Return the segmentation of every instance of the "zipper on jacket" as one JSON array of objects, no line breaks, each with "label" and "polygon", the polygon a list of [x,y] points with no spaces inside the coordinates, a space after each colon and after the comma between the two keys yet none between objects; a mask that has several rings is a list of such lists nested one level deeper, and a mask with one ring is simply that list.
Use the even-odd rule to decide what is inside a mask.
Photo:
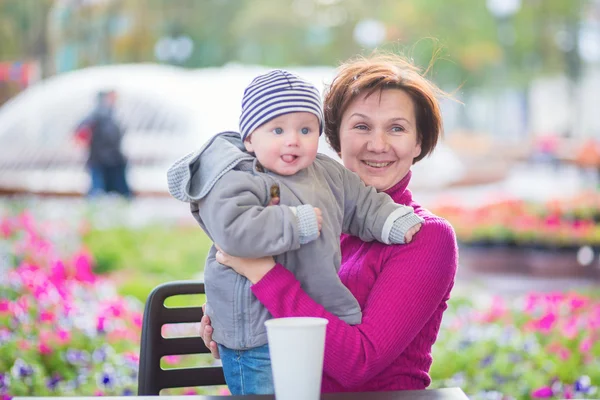
[{"label": "zipper on jacket", "polygon": [[246,348],[246,316],[247,312],[246,307],[247,307],[245,299],[247,297],[244,295],[245,289],[245,278],[241,275],[238,274],[236,277],[236,294],[235,305],[238,307],[235,307],[235,314],[236,316],[241,314],[240,322],[241,322],[240,326],[236,333],[239,335],[239,343],[240,348]]}]

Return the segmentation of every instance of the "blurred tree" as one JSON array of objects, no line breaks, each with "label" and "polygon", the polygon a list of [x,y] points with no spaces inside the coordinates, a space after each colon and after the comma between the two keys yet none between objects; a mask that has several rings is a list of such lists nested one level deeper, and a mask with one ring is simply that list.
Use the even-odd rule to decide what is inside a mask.
[{"label": "blurred tree", "polygon": [[47,66],[49,54],[47,39],[47,16],[52,6],[54,0],[0,0],[0,61],[36,61],[40,63],[42,77],[46,75],[48,70]]},{"label": "blurred tree", "polygon": [[[378,47],[405,52],[423,66],[427,66],[434,52],[440,56],[432,70],[438,82],[453,85],[477,86],[495,79],[501,65],[506,66],[506,81],[523,87],[532,77],[539,74],[564,72],[576,80],[580,69],[576,37],[584,8],[591,0],[521,0],[519,10],[508,20],[495,19],[486,5],[486,0],[457,0],[442,2],[438,0],[300,0],[109,0],[60,2],[51,0],[0,0],[0,60],[34,57],[44,60],[61,56],[75,59],[64,68],[78,68],[88,65],[129,62],[156,62],[155,45],[161,37],[186,34],[194,43],[193,52],[182,64],[188,67],[218,66],[230,62],[274,65],[335,65],[357,53],[369,53],[373,48],[356,42],[356,27],[368,20],[383,26],[384,36]],[[58,10],[62,11],[48,18],[43,16]],[[47,29],[47,20],[57,25]],[[48,39],[53,46],[48,50]]]}]

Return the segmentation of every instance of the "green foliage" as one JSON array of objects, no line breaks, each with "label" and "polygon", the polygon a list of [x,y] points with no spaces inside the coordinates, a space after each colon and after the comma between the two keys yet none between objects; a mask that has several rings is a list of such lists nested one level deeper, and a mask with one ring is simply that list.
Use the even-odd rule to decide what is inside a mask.
[{"label": "green foliage", "polygon": [[152,288],[159,284],[167,281],[197,279],[203,270],[207,252],[212,243],[199,227],[193,226],[184,226],[152,225],[137,229],[132,229],[124,227],[115,227],[107,229],[91,229],[84,237],[84,242],[95,258],[94,272],[100,274],[113,274],[120,293],[124,295],[131,295],[144,301]]},{"label": "green foliage", "polygon": [[[577,48],[561,49],[556,40],[557,32],[575,35],[587,8],[593,11],[591,0],[562,0],[522,1],[520,9],[510,19],[494,18],[484,1],[457,0],[449,2],[434,0],[411,1],[381,0],[366,2],[362,0],[323,1],[309,0],[158,0],[106,2],[92,2],[87,5],[70,6],[66,3],[47,0],[4,0],[0,2],[0,59],[50,58],[47,49],[71,46],[78,52],[78,67],[108,63],[155,62],[154,47],[159,38],[169,35],[187,34],[194,42],[194,52],[184,65],[192,68],[218,66],[231,62],[274,66],[293,65],[334,65],[358,53],[369,54],[373,49],[361,47],[352,36],[358,22],[367,19],[379,20],[385,24],[386,36],[380,47],[411,52],[418,42],[415,62],[422,66],[429,65],[433,52],[419,42],[426,38],[438,39],[445,50],[437,63],[435,81],[443,86],[468,87],[493,84],[505,65],[508,69],[507,77],[513,85],[523,85],[538,74],[564,72],[575,79],[581,71]],[[52,35],[43,31],[47,19],[56,25]]]}]

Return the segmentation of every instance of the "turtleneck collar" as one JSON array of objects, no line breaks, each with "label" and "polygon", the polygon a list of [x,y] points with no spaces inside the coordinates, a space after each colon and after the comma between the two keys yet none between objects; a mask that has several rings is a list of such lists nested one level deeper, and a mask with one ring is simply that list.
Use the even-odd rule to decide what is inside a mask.
[{"label": "turtleneck collar", "polygon": [[386,193],[392,197],[396,202],[406,204],[412,201],[412,196],[411,192],[407,188],[407,187],[411,179],[412,173],[410,169],[407,174],[400,181],[390,188],[384,191]]}]

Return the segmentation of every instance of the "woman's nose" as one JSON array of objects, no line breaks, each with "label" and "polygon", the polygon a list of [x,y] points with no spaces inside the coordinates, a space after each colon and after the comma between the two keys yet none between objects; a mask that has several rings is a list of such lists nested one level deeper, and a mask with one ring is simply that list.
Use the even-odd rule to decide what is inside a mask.
[{"label": "woman's nose", "polygon": [[367,150],[374,152],[387,152],[388,148],[387,138],[383,132],[375,131],[370,136],[367,145]]}]

